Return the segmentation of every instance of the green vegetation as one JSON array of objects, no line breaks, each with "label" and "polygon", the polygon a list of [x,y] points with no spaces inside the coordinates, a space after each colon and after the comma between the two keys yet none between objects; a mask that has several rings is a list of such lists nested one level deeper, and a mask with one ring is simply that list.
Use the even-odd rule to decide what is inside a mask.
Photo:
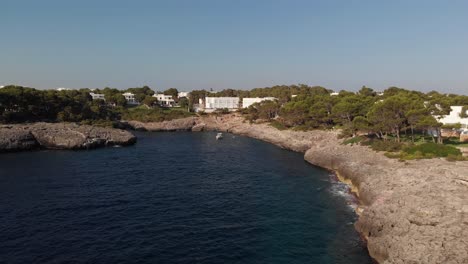
[{"label": "green vegetation", "polygon": [[411,156],[427,158],[438,157],[446,157],[449,155],[457,156],[461,156],[461,151],[456,148],[451,146],[443,145],[432,143],[426,143],[412,146],[408,146],[403,149],[403,153],[411,158]]},{"label": "green vegetation", "polygon": [[6,86],[0,90],[0,122],[5,123],[11,123],[41,121],[55,121],[78,122],[85,120],[107,120],[111,121],[120,119],[120,112],[116,111],[102,100],[93,100],[89,94],[90,90],[86,89],[65,91],[45,90],[39,90],[17,86]]},{"label": "green vegetation", "polygon": [[[105,95],[105,100],[92,100],[89,89],[60,91],[52,90],[40,90],[18,86],[6,86],[0,90],[0,123],[13,123],[43,121],[54,122],[78,122],[100,126],[114,126],[120,119],[148,122],[155,122],[193,116],[188,110],[207,96],[266,97],[274,97],[278,100],[260,102],[238,111],[250,122],[267,122],[279,129],[305,130],[316,129],[340,129],[345,140],[343,144],[358,144],[367,145],[377,151],[385,151],[387,156],[397,157],[401,159],[411,159],[435,157],[445,157],[453,160],[462,158],[460,152],[452,150],[459,146],[468,146],[468,143],[461,143],[456,139],[445,139],[446,147],[440,134],[442,129],[460,129],[460,124],[444,126],[433,116],[449,114],[452,105],[461,105],[466,112],[468,108],[468,96],[434,92],[424,93],[391,86],[382,93],[377,93],[373,89],[364,86],[356,93],[347,91],[331,94],[332,91],[320,86],[301,85],[286,85],[263,88],[256,88],[249,91],[228,89],[218,92],[203,90],[192,91],[188,98],[178,98],[178,91],[175,87],[165,90],[164,94],[171,95],[180,107],[167,109],[159,107],[153,91],[147,86],[132,88],[123,91],[111,88],[95,89],[93,93],[101,93]],[[130,92],[135,94],[135,99],[142,104],[136,107],[128,107],[122,92]],[[221,109],[213,114],[229,113],[226,109]],[[427,143],[441,146],[440,149]]]},{"label": "green vegetation", "polygon": [[341,144],[348,145],[352,145],[357,144],[361,142],[366,139],[364,137],[356,136],[358,137],[353,137],[348,139],[342,142],[344,143]]},{"label": "green vegetation", "polygon": [[179,118],[183,118],[193,116],[194,114],[183,109],[177,109],[169,108],[171,109],[153,108],[149,108],[142,106],[137,107],[128,109],[122,113],[122,119],[127,120],[135,120],[143,122],[157,122],[166,121]]},{"label": "green vegetation", "polygon": [[[185,108],[163,109],[156,106],[157,101],[155,97],[151,96],[155,93],[150,88],[146,86],[139,88],[130,88],[125,91],[111,88],[97,89],[93,90],[87,89],[57,91],[55,90],[39,90],[32,88],[17,86],[6,86],[0,90],[0,123],[14,123],[44,121],[51,122],[79,122],[85,124],[90,124],[100,126],[115,126],[117,121],[122,119],[131,119],[141,121],[161,121],[184,117],[193,115],[187,112]],[[143,103],[143,105],[135,108],[127,108],[123,92],[130,92],[135,94],[135,99]],[[104,94],[106,100],[92,100],[90,92]]]}]

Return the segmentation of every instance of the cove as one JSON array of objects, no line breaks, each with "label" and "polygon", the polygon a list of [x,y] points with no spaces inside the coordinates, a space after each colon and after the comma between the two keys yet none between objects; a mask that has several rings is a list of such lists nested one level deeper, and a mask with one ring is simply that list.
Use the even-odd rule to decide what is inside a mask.
[{"label": "cove", "polygon": [[137,132],[137,145],[123,148],[107,148],[90,151],[38,151],[0,155],[0,259],[8,263],[60,263],[65,262],[88,263],[351,263],[372,263],[353,225],[356,217],[349,203],[344,185],[333,181],[327,171],[313,166],[304,161],[303,154],[284,150],[269,143],[226,133],[223,140],[216,141],[213,132],[195,133],[186,132],[168,133],[151,133]]}]

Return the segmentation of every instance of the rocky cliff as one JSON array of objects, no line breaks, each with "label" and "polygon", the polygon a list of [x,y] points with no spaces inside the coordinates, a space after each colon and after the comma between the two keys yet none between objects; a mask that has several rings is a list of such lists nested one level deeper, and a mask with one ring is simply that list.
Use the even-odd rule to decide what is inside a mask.
[{"label": "rocky cliff", "polygon": [[355,225],[357,230],[367,239],[369,252],[372,257],[380,263],[468,263],[468,162],[450,162],[440,159],[423,160],[406,162],[388,159],[381,153],[377,153],[366,147],[342,145],[335,131],[319,131],[297,132],[288,130],[280,131],[266,124],[249,124],[240,117],[235,115],[209,116],[171,121],[164,123],[138,123],[138,129],[149,130],[191,130],[195,131],[208,130],[226,131],[263,140],[291,150],[305,152],[305,159],[312,164],[337,172],[342,180],[353,185],[353,189],[360,198],[361,204],[358,210],[359,218]]},{"label": "rocky cliff", "polygon": [[128,131],[117,129],[96,127],[84,125],[80,125],[68,123],[36,123],[24,125],[22,124],[8,125],[0,125],[0,152],[9,151],[17,151],[41,148],[52,149],[82,149],[99,147],[109,145],[128,145],[136,142],[136,137]]}]

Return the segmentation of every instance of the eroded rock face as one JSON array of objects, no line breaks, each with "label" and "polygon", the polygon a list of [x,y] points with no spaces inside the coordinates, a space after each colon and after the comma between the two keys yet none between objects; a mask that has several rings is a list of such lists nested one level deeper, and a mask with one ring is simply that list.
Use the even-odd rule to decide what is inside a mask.
[{"label": "eroded rock face", "polygon": [[82,149],[98,147],[109,145],[128,145],[136,142],[136,137],[128,131],[117,129],[96,127],[84,125],[80,125],[68,123],[36,123],[25,125],[16,125],[0,126],[0,151],[14,151],[27,150],[36,148],[59,149]]},{"label": "eroded rock face", "polygon": [[28,150],[33,149],[39,147],[39,144],[29,130],[21,127],[11,126],[3,125],[5,126],[0,126],[0,151],[9,151],[24,150]]},{"label": "eroded rock face", "polygon": [[[196,118],[192,128],[197,131],[206,130],[226,131],[263,140],[291,150],[305,152],[305,160],[315,165],[338,172],[339,175],[354,185],[353,190],[357,193],[362,204],[358,210],[360,216],[355,225],[357,230],[367,239],[369,252],[372,257],[380,263],[453,263],[464,264],[468,263],[468,162],[451,162],[441,159],[437,159],[402,162],[386,158],[382,153],[377,153],[366,147],[355,145],[342,145],[335,131],[318,131],[298,132],[286,130],[281,131],[266,124],[250,124],[237,115],[207,116]],[[163,127],[172,127],[166,123]]]}]

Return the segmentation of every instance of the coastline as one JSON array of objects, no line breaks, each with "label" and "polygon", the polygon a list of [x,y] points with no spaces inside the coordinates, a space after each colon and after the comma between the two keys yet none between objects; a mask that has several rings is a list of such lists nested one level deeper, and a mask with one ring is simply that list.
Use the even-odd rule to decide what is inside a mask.
[{"label": "coastline", "polygon": [[128,126],[136,130],[157,131],[222,131],[254,138],[274,144],[282,148],[304,153],[304,159],[314,165],[333,171],[341,181],[349,185],[358,198],[360,204],[356,211],[359,217],[354,227],[366,241],[370,256],[379,263],[468,263],[468,172],[468,162],[451,162],[441,159],[437,159],[402,162],[385,157],[382,153],[375,152],[366,147],[344,145],[338,140],[336,131],[303,131],[278,130],[266,124],[250,124],[237,115],[233,114],[218,117],[212,116],[192,117],[156,123],[127,122]]},{"label": "coastline", "polygon": [[[253,138],[268,142],[289,150],[304,153],[304,158],[307,162],[333,172],[340,181],[348,185],[359,201],[356,211],[358,218],[355,224],[355,228],[366,242],[369,254],[377,263],[468,263],[468,162],[451,162],[441,159],[422,160],[402,162],[385,157],[383,153],[375,152],[367,147],[356,145],[343,145],[337,137],[338,131],[301,131],[279,130],[267,124],[251,124],[238,115],[190,117],[155,123],[144,123],[136,121],[128,121],[121,124],[131,129],[149,131],[215,131],[228,132]],[[83,149],[101,147],[108,145],[129,145],[136,142],[136,137],[129,132],[124,130],[63,123],[36,123],[20,125],[0,125],[0,152],[39,149]]]},{"label": "coastline", "polygon": [[41,123],[0,125],[0,152],[9,152],[42,149],[88,149],[116,145],[130,145],[136,143],[136,137],[131,133],[127,131],[119,129],[97,127],[86,125],[80,125],[72,123],[47,123],[39,122]]}]

